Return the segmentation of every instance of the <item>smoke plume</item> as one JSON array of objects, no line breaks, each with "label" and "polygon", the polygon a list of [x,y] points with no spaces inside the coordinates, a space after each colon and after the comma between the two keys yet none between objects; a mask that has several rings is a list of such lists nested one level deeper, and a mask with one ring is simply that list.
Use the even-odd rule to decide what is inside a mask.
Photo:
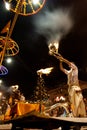
[{"label": "smoke plume", "polygon": [[35,23],[36,30],[38,33],[44,35],[47,39],[49,44],[49,41],[53,41],[57,40],[59,42],[63,36],[67,34],[69,32],[73,25],[73,22],[70,14],[70,10],[64,9],[59,9],[54,11],[50,12],[52,11],[47,11],[43,14],[42,14],[37,17],[36,17],[35,21],[34,25]]}]

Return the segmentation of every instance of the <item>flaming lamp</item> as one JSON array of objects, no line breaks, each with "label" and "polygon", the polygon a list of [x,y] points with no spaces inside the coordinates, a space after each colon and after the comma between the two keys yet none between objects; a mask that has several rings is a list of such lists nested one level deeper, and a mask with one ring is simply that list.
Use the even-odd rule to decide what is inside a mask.
[{"label": "flaming lamp", "polygon": [[54,53],[58,53],[59,43],[57,41],[53,41],[55,42],[50,43],[48,47],[49,47],[49,54],[52,55]]},{"label": "flaming lamp", "polygon": [[48,98],[48,96],[45,89],[44,84],[44,80],[42,76],[44,74],[48,75],[49,73],[50,75],[51,70],[52,72],[53,67],[49,67],[51,68],[41,69],[37,71],[37,75],[39,75],[38,82],[38,89],[37,96],[39,99],[40,105],[39,106],[40,114],[42,111],[42,101],[47,98]]},{"label": "flaming lamp", "polygon": [[42,69],[38,70],[37,73],[38,75],[42,76],[42,74],[46,74],[47,75],[52,71],[53,67],[48,67],[50,68]]}]

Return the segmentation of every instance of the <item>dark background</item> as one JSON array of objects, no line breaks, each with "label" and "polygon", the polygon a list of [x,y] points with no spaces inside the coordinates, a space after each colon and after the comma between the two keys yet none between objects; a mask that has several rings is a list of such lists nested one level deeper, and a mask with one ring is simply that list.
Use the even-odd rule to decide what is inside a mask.
[{"label": "dark background", "polygon": [[[54,14],[56,10],[57,13],[59,9],[60,10],[68,10],[64,11],[64,15],[68,11],[70,18],[72,22],[72,27],[61,37],[59,43],[60,41],[59,51],[62,55],[70,61],[73,61],[77,66],[79,70],[79,79],[85,81],[87,81],[87,0],[47,0],[44,6],[37,14],[29,16],[23,16],[19,15],[17,20],[13,31],[11,37],[14,41],[16,41],[19,46],[20,50],[18,54],[17,55],[12,57],[13,61],[12,64],[7,64],[6,61],[6,56],[3,62],[3,65],[9,70],[8,74],[4,76],[0,76],[0,77],[3,81],[4,86],[8,87],[12,85],[18,84],[20,86],[19,87],[26,97],[29,97],[32,93],[37,83],[37,75],[36,71],[42,68],[45,68],[53,66],[54,68],[52,72],[47,76],[43,75],[45,80],[46,85],[49,89],[53,88],[56,84],[65,80],[66,82],[66,75],[65,75],[60,71],[59,66],[59,61],[54,57],[49,55],[48,44],[49,39],[50,41],[50,35],[47,33],[48,29],[51,34],[53,40],[53,37],[55,40],[55,34],[59,33],[60,31],[64,33],[64,28],[59,26],[58,25],[57,27],[58,23],[55,18],[56,17]],[[10,19],[13,20],[14,14],[13,12],[9,11],[6,10],[4,6],[4,1],[0,0],[0,29],[1,31]],[[47,22],[49,26],[50,20],[49,15],[52,14],[53,20],[51,24],[52,26],[47,27]],[[61,22],[63,22],[62,17],[58,12],[58,17],[59,15],[60,17]],[[45,17],[44,12],[51,12],[46,15]],[[54,26],[56,24],[57,32]],[[43,27],[41,32],[40,28],[39,27]],[[38,22],[38,26],[37,28],[36,26]],[[41,22],[41,26],[40,25],[40,20]],[[46,26],[42,26],[45,25],[46,23]]]}]

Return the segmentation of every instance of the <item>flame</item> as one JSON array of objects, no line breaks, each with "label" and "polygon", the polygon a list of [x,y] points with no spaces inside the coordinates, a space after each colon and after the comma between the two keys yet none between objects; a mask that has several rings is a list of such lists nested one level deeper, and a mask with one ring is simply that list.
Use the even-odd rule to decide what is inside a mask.
[{"label": "flame", "polygon": [[52,71],[53,67],[48,67],[50,68],[42,69],[38,70],[37,73],[38,74],[48,74]]},{"label": "flame", "polygon": [[51,43],[50,43],[48,47],[49,47],[49,50],[53,52],[57,52],[58,54],[59,42],[55,41]]},{"label": "flame", "polygon": [[13,91],[17,90],[19,87],[18,85],[15,85],[11,86]]},{"label": "flame", "polygon": [[57,42],[55,42],[53,43],[56,49],[57,51],[59,47],[59,43]]}]

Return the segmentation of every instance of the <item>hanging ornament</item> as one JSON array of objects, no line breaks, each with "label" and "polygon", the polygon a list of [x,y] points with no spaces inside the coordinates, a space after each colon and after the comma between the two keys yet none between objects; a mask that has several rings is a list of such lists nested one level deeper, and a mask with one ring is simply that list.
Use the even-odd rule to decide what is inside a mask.
[{"label": "hanging ornament", "polygon": [[[0,36],[0,50],[3,50],[4,45],[5,46],[5,43],[6,43],[5,56],[13,56],[16,55],[19,52],[19,47],[17,44],[14,40],[12,40],[10,37],[8,40],[6,41],[6,37]],[[6,42],[7,42],[7,43]]]},{"label": "hanging ornament", "polygon": [[1,65],[0,66],[0,75],[6,75],[8,72],[8,70],[5,66]]}]

